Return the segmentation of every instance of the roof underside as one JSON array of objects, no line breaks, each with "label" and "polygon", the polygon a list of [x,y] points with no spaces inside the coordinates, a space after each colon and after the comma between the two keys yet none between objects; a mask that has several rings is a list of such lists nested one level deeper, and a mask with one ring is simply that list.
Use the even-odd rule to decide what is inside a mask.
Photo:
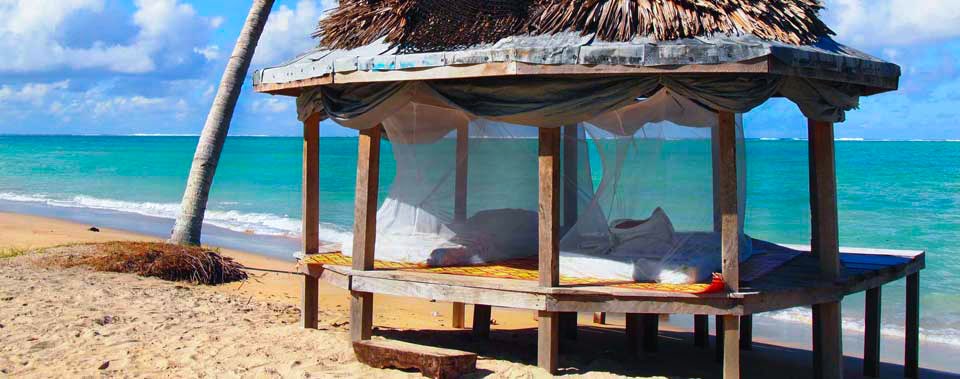
[{"label": "roof underside", "polygon": [[383,39],[355,49],[343,50],[315,49],[283,65],[258,71],[253,78],[257,91],[278,94],[297,95],[302,88],[326,84],[415,80],[426,80],[518,75],[619,75],[684,74],[714,75],[719,74],[774,74],[809,78],[861,85],[865,95],[897,89],[900,72],[899,67],[824,38],[814,45],[799,46],[766,40],[750,35],[731,36],[721,35],[666,41],[658,41],[652,38],[639,38],[626,42],[600,42],[592,35],[570,32],[547,35],[507,37],[495,43],[474,46],[453,51],[404,54]]},{"label": "roof underside", "polygon": [[511,36],[552,34],[566,32],[594,36],[601,41],[624,42],[641,37],[664,41],[704,36],[720,33],[752,35],[766,40],[798,45],[815,43],[822,37],[832,35],[832,31],[819,19],[818,13],[822,7],[819,0],[341,0],[338,8],[322,20],[314,36],[319,38],[321,47],[332,49],[352,49],[381,41],[403,53],[455,50],[479,44],[489,44]]}]

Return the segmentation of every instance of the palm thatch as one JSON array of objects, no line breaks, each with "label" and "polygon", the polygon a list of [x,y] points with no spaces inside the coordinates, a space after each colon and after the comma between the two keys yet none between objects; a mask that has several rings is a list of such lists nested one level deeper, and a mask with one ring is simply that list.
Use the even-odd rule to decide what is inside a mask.
[{"label": "palm thatch", "polygon": [[323,47],[348,49],[366,45],[381,38],[407,52],[446,50],[483,43],[490,43],[509,36],[528,34],[549,34],[561,32],[579,32],[585,35],[594,33],[603,41],[627,41],[639,36],[649,36],[661,41],[720,33],[731,34],[746,33],[765,39],[798,45],[813,43],[822,37],[834,33],[817,17],[822,5],[819,0],[341,0],[338,8],[322,20],[315,34]]}]

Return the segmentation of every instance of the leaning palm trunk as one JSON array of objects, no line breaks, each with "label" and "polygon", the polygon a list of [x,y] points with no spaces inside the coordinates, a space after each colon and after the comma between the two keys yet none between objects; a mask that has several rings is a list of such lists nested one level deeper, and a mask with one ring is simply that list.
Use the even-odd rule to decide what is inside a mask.
[{"label": "leaning palm trunk", "polygon": [[177,219],[170,239],[171,243],[195,245],[200,243],[201,229],[210,190],[218,163],[236,105],[257,44],[267,21],[274,0],[254,0],[253,4],[221,80],[220,86],[205,123],[195,154],[181,205],[181,211]]}]

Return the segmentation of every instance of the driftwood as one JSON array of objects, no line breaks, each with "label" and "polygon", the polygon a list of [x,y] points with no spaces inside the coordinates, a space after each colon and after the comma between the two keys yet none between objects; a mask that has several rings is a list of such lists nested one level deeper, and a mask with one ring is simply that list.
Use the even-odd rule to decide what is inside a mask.
[{"label": "driftwood", "polygon": [[384,340],[354,341],[353,348],[359,361],[372,367],[381,368],[416,369],[426,376],[432,378],[458,378],[476,370],[476,354],[454,350],[430,347],[397,341]]}]

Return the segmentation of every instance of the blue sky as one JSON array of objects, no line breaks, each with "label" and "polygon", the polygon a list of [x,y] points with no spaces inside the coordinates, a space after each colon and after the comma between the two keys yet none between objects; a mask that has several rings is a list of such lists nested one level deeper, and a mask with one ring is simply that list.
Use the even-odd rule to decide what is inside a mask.
[{"label": "blue sky", "polygon": [[[198,134],[202,126],[226,60],[245,17],[250,1],[194,0],[0,0],[0,134]],[[851,112],[837,131],[839,137],[878,139],[960,139],[960,0],[826,0],[825,20],[838,34],[838,40],[903,66],[900,91],[862,99],[860,110]],[[316,44],[309,36],[323,10],[335,5],[336,0],[278,0],[254,60],[255,67],[279,63]],[[292,99],[254,94],[248,81],[234,118],[231,135],[300,135]],[[806,123],[794,105],[783,100],[772,100],[744,117],[749,137],[804,137]],[[344,132],[335,127],[325,127],[325,135]]]}]

